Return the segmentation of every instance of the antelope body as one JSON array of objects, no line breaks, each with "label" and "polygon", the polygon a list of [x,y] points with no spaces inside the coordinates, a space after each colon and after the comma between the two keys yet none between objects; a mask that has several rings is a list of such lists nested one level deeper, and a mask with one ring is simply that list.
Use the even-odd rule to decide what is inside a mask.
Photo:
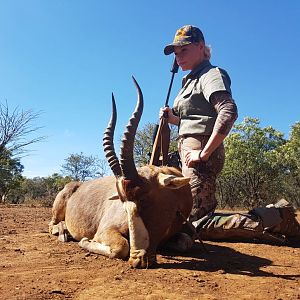
[{"label": "antelope body", "polygon": [[120,162],[114,151],[113,138],[116,120],[116,111],[115,102],[113,96],[113,113],[105,133],[103,141],[104,149],[109,165],[115,176],[109,176],[85,182],[70,182],[58,194],[54,202],[52,210],[52,219],[49,225],[50,232],[54,232],[64,222],[68,232],[75,240],[79,241],[79,245],[86,250],[113,258],[129,259],[129,263],[134,267],[140,267],[144,268],[152,265],[156,260],[156,250],[173,236],[180,231],[182,224],[182,215],[188,218],[192,205],[192,197],[189,184],[189,178],[183,177],[180,171],[171,167],[159,167],[148,165],[136,169],[133,158],[133,148],[134,138],[143,109],[143,97],[139,86],[134,79],[138,94],[137,106],[127,126],[121,146]]}]

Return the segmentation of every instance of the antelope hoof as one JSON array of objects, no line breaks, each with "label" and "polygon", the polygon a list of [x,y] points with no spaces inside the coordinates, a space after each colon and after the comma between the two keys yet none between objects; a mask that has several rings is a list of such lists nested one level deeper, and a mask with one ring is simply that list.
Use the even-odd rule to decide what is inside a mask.
[{"label": "antelope hoof", "polygon": [[86,246],[89,242],[89,239],[85,237],[81,239],[79,243],[78,243],[80,247],[85,248],[85,244]]},{"label": "antelope hoof", "polygon": [[156,263],[156,255],[147,255],[146,251],[144,250],[137,250],[135,251],[130,253],[129,263],[132,268],[148,268],[152,266]]}]

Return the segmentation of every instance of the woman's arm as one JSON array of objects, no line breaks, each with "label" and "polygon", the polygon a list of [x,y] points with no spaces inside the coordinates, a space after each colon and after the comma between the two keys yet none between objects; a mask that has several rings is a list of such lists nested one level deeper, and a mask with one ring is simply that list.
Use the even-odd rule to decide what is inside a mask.
[{"label": "woman's arm", "polygon": [[214,107],[218,114],[212,133],[207,143],[202,151],[196,150],[188,152],[186,155],[185,161],[188,166],[191,166],[195,162],[203,161],[207,161],[212,153],[220,146],[223,141],[230,131],[234,123],[238,116],[237,109],[236,105],[231,96],[228,92],[224,91],[220,91],[212,94],[210,98],[210,102]]}]

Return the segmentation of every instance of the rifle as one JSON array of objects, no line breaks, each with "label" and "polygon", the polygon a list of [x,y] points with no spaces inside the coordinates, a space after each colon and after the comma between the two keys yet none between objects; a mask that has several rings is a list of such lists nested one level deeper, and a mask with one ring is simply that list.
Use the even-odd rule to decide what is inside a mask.
[{"label": "rifle", "polygon": [[[149,165],[157,165],[155,166],[163,165],[167,165],[168,158],[168,154],[170,139],[170,129],[168,123],[168,115],[164,114],[160,121],[159,125],[156,125],[154,132],[153,146]],[[168,107],[168,104],[171,90],[173,83],[174,77],[177,72],[179,67],[176,61],[175,57],[174,60],[171,71],[172,75],[164,107]]]}]

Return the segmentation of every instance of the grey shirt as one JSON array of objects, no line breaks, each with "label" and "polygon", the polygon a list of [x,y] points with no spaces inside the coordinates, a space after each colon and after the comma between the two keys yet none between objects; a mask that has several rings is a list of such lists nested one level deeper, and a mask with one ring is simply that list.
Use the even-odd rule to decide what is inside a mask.
[{"label": "grey shirt", "polygon": [[173,111],[175,115],[179,116],[180,120],[179,127],[179,135],[196,135],[194,134],[209,135],[212,133],[218,114],[214,106],[210,101],[210,97],[213,93],[222,91],[231,94],[230,86],[231,82],[230,78],[226,71],[218,67],[212,66],[208,60],[204,60],[198,67],[183,78],[182,88],[174,101]]}]

